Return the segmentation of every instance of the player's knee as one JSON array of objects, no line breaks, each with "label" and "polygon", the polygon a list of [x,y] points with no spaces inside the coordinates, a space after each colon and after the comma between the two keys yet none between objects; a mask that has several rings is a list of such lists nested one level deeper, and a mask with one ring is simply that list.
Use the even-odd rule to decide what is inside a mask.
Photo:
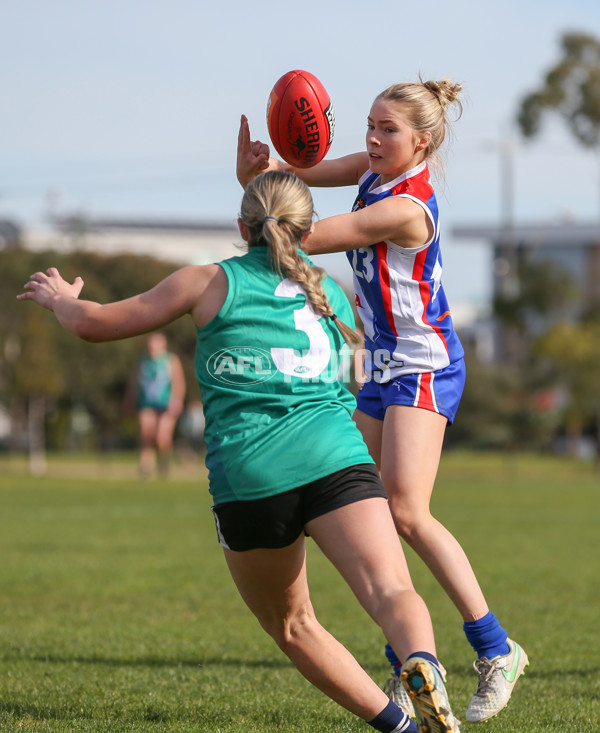
[{"label": "player's knee", "polygon": [[401,538],[410,544],[412,540],[422,532],[431,517],[430,513],[425,511],[419,512],[407,507],[401,503],[393,504],[390,501],[390,507],[393,516],[396,529]]},{"label": "player's knee", "polygon": [[173,445],[172,441],[168,437],[160,436],[156,442],[158,450],[163,453],[167,453],[172,450],[172,445]]},{"label": "player's knee", "polygon": [[262,623],[263,627],[272,637],[283,652],[289,655],[295,648],[302,645],[306,639],[310,637],[318,624],[312,606],[308,605],[301,608],[282,617],[273,617],[267,621]]},{"label": "player's knee", "polygon": [[365,609],[380,626],[383,626],[384,620],[394,615],[396,611],[399,607],[403,607],[403,603],[406,597],[416,594],[409,577],[404,582],[399,581],[394,584],[390,584],[383,592],[374,596],[371,600],[370,608]]}]

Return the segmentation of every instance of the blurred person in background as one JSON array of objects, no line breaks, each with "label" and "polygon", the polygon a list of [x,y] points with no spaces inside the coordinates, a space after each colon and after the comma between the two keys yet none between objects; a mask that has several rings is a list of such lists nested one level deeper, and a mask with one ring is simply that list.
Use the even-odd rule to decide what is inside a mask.
[{"label": "blurred person in background", "polygon": [[186,387],[184,371],[179,357],[168,350],[167,336],[160,332],[153,332],[148,335],[146,342],[146,351],[140,358],[130,376],[125,402],[127,409],[137,409],[139,428],[139,470],[142,477],[150,477],[158,467],[159,476],[166,477],[169,473],[175,427],[183,409]]}]

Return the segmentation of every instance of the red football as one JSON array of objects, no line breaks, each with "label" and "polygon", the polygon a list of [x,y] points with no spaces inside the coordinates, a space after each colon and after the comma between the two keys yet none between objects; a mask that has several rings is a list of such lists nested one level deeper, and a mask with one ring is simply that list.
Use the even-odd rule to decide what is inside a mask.
[{"label": "red football", "polygon": [[282,158],[292,166],[303,168],[311,167],[321,161],[329,149],[333,139],[335,121],[333,109],[328,93],[320,81],[310,72],[299,70],[293,70],[282,76],[275,84],[270,94],[267,107],[267,124],[270,137],[274,147]]}]

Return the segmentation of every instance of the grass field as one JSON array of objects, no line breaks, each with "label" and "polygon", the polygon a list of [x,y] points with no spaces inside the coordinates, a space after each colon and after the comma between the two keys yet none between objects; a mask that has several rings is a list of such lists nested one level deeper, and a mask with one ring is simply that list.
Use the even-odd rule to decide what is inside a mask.
[{"label": "grass field", "polygon": [[[0,731],[32,731],[146,733],[209,731],[215,733],[288,731],[314,733],[372,730],[326,699],[301,678],[261,629],[237,596],[216,541],[204,469],[197,465],[178,466],[170,482],[137,481],[133,459],[107,456],[101,459],[52,459],[45,477],[29,477],[23,460],[0,458]],[[532,663],[507,709],[497,718],[478,727],[487,733],[600,732],[600,478],[589,465],[520,456],[508,458],[448,453],[443,459],[434,504],[437,515],[456,533],[469,555],[491,605],[505,627],[526,648]],[[380,635],[320,553],[309,542],[309,572],[314,604],[322,623],[350,648],[376,681],[383,683],[388,674]],[[409,556],[415,582],[431,609],[440,657],[449,672],[448,685],[456,715],[462,718],[476,683],[472,654],[464,638],[459,616],[417,558]],[[462,731],[478,728],[463,723]]]}]

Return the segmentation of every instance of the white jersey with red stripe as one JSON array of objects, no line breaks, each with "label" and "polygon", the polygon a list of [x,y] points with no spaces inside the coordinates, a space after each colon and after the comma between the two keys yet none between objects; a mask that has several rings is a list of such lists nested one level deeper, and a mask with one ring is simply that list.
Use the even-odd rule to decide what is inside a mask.
[{"label": "white jersey with red stripe", "polygon": [[399,375],[437,371],[462,358],[465,353],[454,329],[446,297],[441,283],[442,261],[439,245],[439,231],[438,208],[427,164],[424,162],[387,184],[380,184],[378,174],[367,171],[359,180],[359,192],[353,207],[353,212],[389,196],[407,197],[423,207],[433,226],[433,236],[428,242],[418,248],[407,248],[390,241],[382,241],[365,248],[351,250],[346,253],[354,272],[355,302],[364,327],[367,353],[371,354],[371,365],[365,364],[367,372],[382,371],[379,381],[387,381]]}]

